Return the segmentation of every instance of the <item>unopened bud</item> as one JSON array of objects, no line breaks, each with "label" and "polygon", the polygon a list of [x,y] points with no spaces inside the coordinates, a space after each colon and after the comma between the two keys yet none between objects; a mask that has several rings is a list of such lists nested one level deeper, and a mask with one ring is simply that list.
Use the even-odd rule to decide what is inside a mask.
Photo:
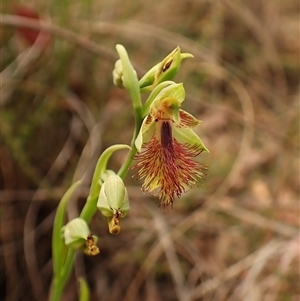
[{"label": "unopened bud", "polygon": [[127,191],[123,181],[118,175],[114,174],[115,175],[109,175],[105,180],[100,190],[100,194],[98,199],[97,206],[101,213],[105,216],[110,217],[119,212],[123,217],[129,212],[130,208]]},{"label": "unopened bud", "polygon": [[121,59],[117,60],[115,64],[115,68],[114,68],[112,73],[113,77],[113,81],[114,85],[115,85],[121,88],[124,88],[123,83],[123,70],[121,60],[119,60]]},{"label": "unopened bud", "polygon": [[[113,81],[114,85],[115,85],[120,88],[124,88],[123,69],[122,63],[120,59],[118,59],[115,64],[115,68],[114,68],[112,73],[113,77]],[[136,71],[134,69],[134,71],[136,75]]]},{"label": "unopened bud", "polygon": [[126,216],[130,209],[129,201],[127,191],[123,181],[118,175],[114,174],[115,175],[108,175],[104,181],[100,190],[100,194],[98,199],[97,206],[100,211],[104,216],[108,218],[108,222],[109,232],[112,234],[117,234],[121,231],[119,219]]}]

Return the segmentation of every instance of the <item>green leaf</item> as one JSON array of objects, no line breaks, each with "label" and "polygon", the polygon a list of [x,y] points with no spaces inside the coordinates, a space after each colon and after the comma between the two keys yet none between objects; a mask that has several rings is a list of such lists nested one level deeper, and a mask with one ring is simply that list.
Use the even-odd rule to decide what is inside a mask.
[{"label": "green leaf", "polygon": [[57,208],[53,226],[52,245],[53,270],[54,275],[59,275],[63,267],[67,248],[64,243],[64,241],[61,235],[61,230],[64,225],[65,220],[65,216],[67,204],[74,192],[81,183],[81,180],[73,184],[66,192],[62,198]]},{"label": "green leaf", "polygon": [[88,286],[87,283],[84,278],[80,277],[82,278],[79,278],[80,289],[79,292],[79,301],[89,301],[90,297],[90,291]]}]

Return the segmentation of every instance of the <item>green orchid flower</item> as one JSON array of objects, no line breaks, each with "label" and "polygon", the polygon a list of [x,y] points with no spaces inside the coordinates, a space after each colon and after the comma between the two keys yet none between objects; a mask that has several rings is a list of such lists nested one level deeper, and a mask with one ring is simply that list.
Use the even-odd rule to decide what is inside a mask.
[{"label": "green orchid flower", "polygon": [[160,206],[165,207],[169,205],[173,205],[174,197],[178,197],[200,181],[205,175],[206,166],[194,159],[203,151],[209,152],[201,140],[192,129],[202,122],[193,116],[180,108],[181,104],[184,100],[185,96],[185,91],[182,84],[177,84],[173,83],[160,91],[150,105],[149,112],[144,119],[139,133],[135,142],[138,153],[135,157],[137,163],[132,169],[138,169],[137,173],[140,179],[144,179],[143,190],[153,195],[157,195],[160,200]]}]

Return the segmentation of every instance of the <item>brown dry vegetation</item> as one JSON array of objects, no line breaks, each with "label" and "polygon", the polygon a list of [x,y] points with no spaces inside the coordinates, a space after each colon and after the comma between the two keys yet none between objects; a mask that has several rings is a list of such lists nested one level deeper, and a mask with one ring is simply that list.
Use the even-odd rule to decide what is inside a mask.
[{"label": "brown dry vegetation", "polygon": [[[210,150],[210,154],[201,155],[199,159],[209,165],[209,173],[204,184],[174,202],[174,209],[157,208],[158,200],[143,194],[140,189],[141,183],[129,175],[126,180],[132,211],[122,222],[122,231],[117,237],[108,234],[106,222],[98,213],[92,220],[91,229],[99,238],[100,255],[91,258],[78,255],[75,270],[65,290],[63,301],[77,300],[76,277],[86,276],[91,290],[91,300],[130,301],[187,301],[200,300],[295,301],[300,299],[299,276],[299,15],[297,0],[244,1],[240,0],[206,1],[199,0],[167,1],[58,1],[5,1],[2,5],[2,13],[24,15],[24,7],[35,11],[46,23],[43,36],[32,46],[26,23],[15,16],[1,16],[1,189],[1,267],[0,274],[1,300],[14,301],[31,300],[46,301],[52,273],[51,252],[51,233],[53,220],[58,201],[73,179],[86,178],[86,183],[77,198],[71,201],[68,212],[69,218],[77,216],[87,194],[89,181],[97,157],[107,146],[117,143],[129,143],[134,123],[130,100],[126,92],[113,86],[111,75],[116,57],[115,44],[123,43],[140,75],[179,44],[183,51],[193,53],[196,58],[185,62],[175,80],[184,82],[187,93],[183,108],[203,121],[197,132]],[[127,153],[120,152],[114,155],[110,168],[118,169]]]}]

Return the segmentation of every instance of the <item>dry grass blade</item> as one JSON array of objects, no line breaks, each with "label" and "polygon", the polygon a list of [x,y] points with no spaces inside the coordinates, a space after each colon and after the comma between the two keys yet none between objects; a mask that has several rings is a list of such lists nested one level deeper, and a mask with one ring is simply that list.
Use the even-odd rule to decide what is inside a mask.
[{"label": "dry grass blade", "polygon": [[198,287],[191,293],[191,300],[198,300],[202,296],[213,290],[215,290],[224,283],[230,279],[238,276],[242,272],[250,267],[254,266],[261,263],[261,256],[263,256],[263,264],[268,257],[273,255],[282,247],[285,242],[273,240],[267,244],[259,250],[249,255],[245,258],[231,266],[229,268],[222,272],[214,278],[207,281],[203,283]]},{"label": "dry grass blade", "polygon": [[153,223],[157,233],[158,233],[158,237],[164,251],[169,264],[170,269],[174,284],[178,300],[183,301],[189,300],[187,297],[187,291],[184,285],[185,281],[182,269],[179,262],[175,249],[174,244],[169,234],[166,223],[161,214],[156,210],[151,209],[148,207],[153,218]]}]

